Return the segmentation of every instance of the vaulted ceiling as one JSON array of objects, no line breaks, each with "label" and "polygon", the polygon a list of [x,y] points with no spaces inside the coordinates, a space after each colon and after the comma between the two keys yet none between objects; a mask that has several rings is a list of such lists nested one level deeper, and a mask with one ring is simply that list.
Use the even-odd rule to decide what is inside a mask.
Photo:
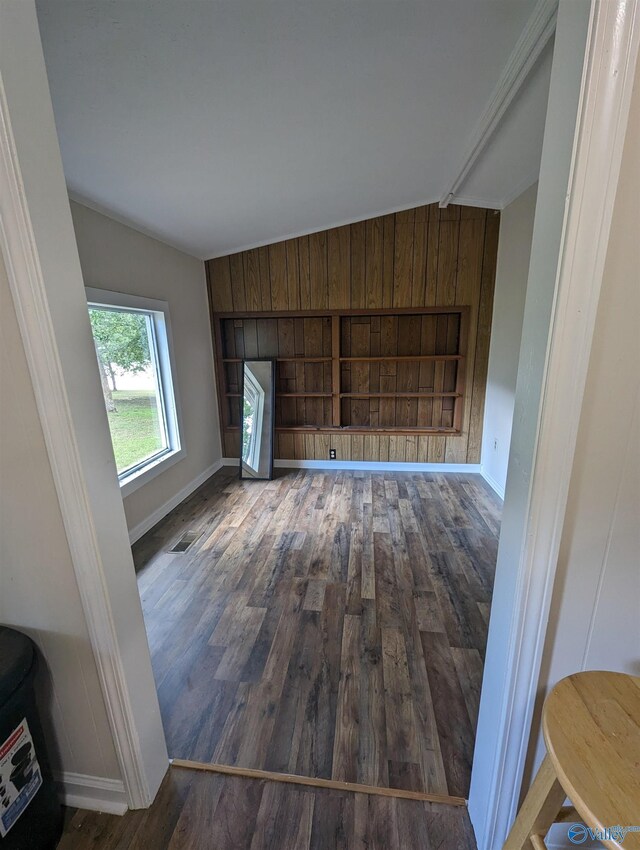
[{"label": "vaulted ceiling", "polygon": [[[354,0],[337,2],[290,0],[39,0],[38,14],[68,188],[72,196],[200,257],[211,257],[399,209],[439,200],[457,174],[471,137],[534,7],[536,0]],[[456,195],[467,201],[499,207],[536,179],[540,156],[552,50],[547,47]]]}]

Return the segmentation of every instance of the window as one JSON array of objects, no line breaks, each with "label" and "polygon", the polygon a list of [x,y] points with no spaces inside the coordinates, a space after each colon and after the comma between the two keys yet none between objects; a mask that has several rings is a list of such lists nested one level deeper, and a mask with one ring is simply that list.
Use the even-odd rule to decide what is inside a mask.
[{"label": "window", "polygon": [[175,389],[173,384],[168,309],[167,303],[103,290],[87,289],[88,307],[119,481],[124,495],[136,489],[184,455],[180,441]]}]

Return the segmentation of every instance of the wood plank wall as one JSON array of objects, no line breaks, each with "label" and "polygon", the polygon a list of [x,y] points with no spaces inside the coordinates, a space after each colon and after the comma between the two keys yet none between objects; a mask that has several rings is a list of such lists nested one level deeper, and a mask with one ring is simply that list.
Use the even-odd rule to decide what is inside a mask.
[{"label": "wood plank wall", "polygon": [[[375,461],[479,463],[493,303],[500,214],[496,211],[455,205],[440,210],[437,203],[206,261],[211,312],[400,308],[457,305],[470,307],[466,387],[461,435],[446,436],[330,433],[276,433],[275,457],[285,459],[328,459],[330,449],[335,447],[338,459]],[[224,456],[238,456],[238,432],[223,432]]]}]

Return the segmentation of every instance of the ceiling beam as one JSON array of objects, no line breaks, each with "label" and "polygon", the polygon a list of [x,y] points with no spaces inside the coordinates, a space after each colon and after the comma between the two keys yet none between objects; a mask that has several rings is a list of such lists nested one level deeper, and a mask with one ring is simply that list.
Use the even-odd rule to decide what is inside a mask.
[{"label": "ceiling beam", "polygon": [[453,201],[482,153],[487,146],[497,126],[523,85],[527,77],[555,30],[557,14],[558,0],[539,0],[503,70],[499,80],[484,110],[469,139],[463,159],[439,202],[440,207],[445,207]]}]

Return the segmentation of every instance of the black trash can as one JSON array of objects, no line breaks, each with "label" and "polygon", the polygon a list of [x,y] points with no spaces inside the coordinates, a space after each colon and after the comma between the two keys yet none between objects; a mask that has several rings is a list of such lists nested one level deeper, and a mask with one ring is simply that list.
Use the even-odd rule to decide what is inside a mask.
[{"label": "black trash can", "polygon": [[57,845],[62,829],[62,812],[46,755],[44,737],[35,702],[33,682],[37,659],[35,644],[27,636],[15,630],[0,626],[0,850],[53,850]]}]

